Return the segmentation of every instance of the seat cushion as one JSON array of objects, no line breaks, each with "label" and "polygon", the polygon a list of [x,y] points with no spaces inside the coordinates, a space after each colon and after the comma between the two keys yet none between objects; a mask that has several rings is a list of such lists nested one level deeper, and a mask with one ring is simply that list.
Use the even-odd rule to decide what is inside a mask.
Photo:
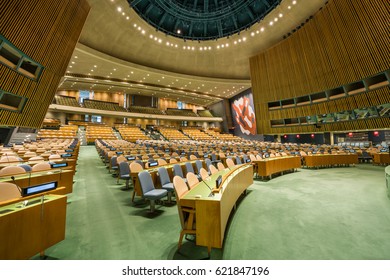
[{"label": "seat cushion", "polygon": [[174,189],[173,183],[166,183],[168,184],[164,184],[162,187],[162,189],[166,189],[168,191],[173,191]]},{"label": "seat cushion", "polygon": [[147,199],[154,200],[162,198],[166,196],[167,194],[167,190],[163,189],[154,189],[144,194],[144,197]]},{"label": "seat cushion", "polygon": [[131,178],[130,175],[131,174],[123,174],[125,175],[120,175],[121,180],[122,179],[126,179]]}]

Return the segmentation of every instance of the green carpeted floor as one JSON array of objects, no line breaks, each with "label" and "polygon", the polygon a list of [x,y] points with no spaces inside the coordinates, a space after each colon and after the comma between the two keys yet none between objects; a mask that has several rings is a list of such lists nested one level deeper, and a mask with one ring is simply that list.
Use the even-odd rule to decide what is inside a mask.
[{"label": "green carpeted floor", "polygon": [[[248,194],[240,200],[237,209],[232,216],[226,234],[223,250],[212,249],[211,259],[301,259],[390,259],[390,201],[386,195],[384,167],[362,164],[352,167],[313,170],[301,169],[297,172],[280,176],[266,182],[256,180],[248,190]],[[73,193],[68,197],[66,239],[45,251],[49,259],[89,259],[93,260],[104,259],[201,259],[207,257],[207,248],[197,247],[192,241],[184,241],[181,253],[177,252],[177,242],[179,237],[180,225],[176,206],[157,206],[156,214],[152,215],[148,214],[148,205],[137,199],[136,204],[131,203],[131,190],[123,190],[124,180],[119,185],[100,160],[94,146],[82,146],[80,151]]]}]

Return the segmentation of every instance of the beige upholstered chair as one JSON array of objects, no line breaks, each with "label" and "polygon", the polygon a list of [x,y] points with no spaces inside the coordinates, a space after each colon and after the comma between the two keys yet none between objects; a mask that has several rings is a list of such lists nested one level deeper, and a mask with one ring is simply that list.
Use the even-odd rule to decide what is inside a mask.
[{"label": "beige upholstered chair", "polygon": [[0,176],[6,176],[22,174],[26,173],[25,169],[19,166],[9,166],[2,168],[0,171]]},{"label": "beige upholstered chair", "polygon": [[18,188],[15,184],[7,182],[1,182],[0,185],[0,202],[1,202],[9,200],[16,199],[21,197],[21,194]]},{"label": "beige upholstered chair", "polygon": [[199,184],[199,180],[198,178],[194,173],[190,172],[189,171],[186,175],[187,183],[190,189],[192,189],[198,182]]}]

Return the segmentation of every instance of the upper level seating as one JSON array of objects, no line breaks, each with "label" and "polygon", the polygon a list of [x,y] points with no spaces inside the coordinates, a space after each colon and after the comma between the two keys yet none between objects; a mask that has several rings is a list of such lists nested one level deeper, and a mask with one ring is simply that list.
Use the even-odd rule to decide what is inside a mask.
[{"label": "upper level seating", "polygon": [[135,106],[131,106],[129,107],[128,108],[128,112],[137,113],[154,114],[156,114],[161,115],[165,113],[163,111],[156,108],[149,107]]},{"label": "upper level seating", "polygon": [[67,138],[75,138],[77,133],[78,127],[74,125],[63,125],[65,126],[61,126],[58,130],[50,129],[42,129],[38,132],[37,139],[50,138],[66,139]]},{"label": "upper level seating", "polygon": [[232,135],[233,134],[222,134],[213,130],[207,130],[206,133],[215,138],[220,140],[231,141],[240,141],[241,139],[240,137]]},{"label": "upper level seating", "polygon": [[198,115],[194,112],[191,110],[183,109],[167,108],[166,113],[168,115],[188,116],[194,117],[198,117]]},{"label": "upper level seating", "polygon": [[178,130],[173,128],[166,128],[160,127],[162,128],[158,128],[159,131],[166,139],[171,140],[189,140],[188,136],[185,135]]},{"label": "upper level seating", "polygon": [[149,140],[150,138],[149,136],[145,135],[145,134],[140,128],[136,126],[120,125],[121,126],[116,126],[116,127],[120,133],[123,140],[126,140],[131,142],[135,142],[138,140]]},{"label": "upper level seating", "polygon": [[43,120],[42,127],[43,128],[56,128],[60,127],[61,123],[61,121],[57,119],[52,119],[46,118]]},{"label": "upper level seating", "polygon": [[209,110],[198,110],[197,113],[200,117],[214,117]]},{"label": "upper level seating", "polygon": [[97,139],[117,139],[112,128],[107,126],[102,125],[100,126],[88,126],[86,131],[86,135],[87,143],[95,143],[93,142]]},{"label": "upper level seating", "polygon": [[67,106],[80,107],[80,106],[75,97],[65,96],[57,95],[56,94],[55,99],[56,104]]},{"label": "upper level seating", "polygon": [[118,105],[120,104],[113,102],[100,101],[96,100],[85,99],[83,103],[85,108],[95,109],[100,110],[117,111],[126,112],[126,109]]},{"label": "upper level seating", "polygon": [[215,138],[196,128],[183,128],[182,130],[184,134],[188,135],[191,138],[198,141],[201,140],[207,140],[205,141],[215,140]]}]

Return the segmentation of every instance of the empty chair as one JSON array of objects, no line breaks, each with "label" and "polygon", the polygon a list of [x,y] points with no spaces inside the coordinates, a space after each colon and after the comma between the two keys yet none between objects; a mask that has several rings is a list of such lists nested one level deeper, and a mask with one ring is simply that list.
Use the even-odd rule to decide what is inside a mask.
[{"label": "empty chair", "polygon": [[191,156],[190,154],[190,160],[197,160],[197,156],[192,154]]},{"label": "empty chair", "polygon": [[179,176],[185,180],[186,182],[186,180],[183,174],[181,166],[177,164],[176,164],[174,165],[173,166],[173,172],[174,176]]},{"label": "empty chair", "polygon": [[211,155],[211,161],[214,165],[215,164],[221,161],[222,160],[218,160],[215,154],[213,152]]},{"label": "empty chair", "polygon": [[19,166],[9,166],[2,168],[0,171],[0,176],[4,176],[15,175],[22,174],[26,173],[25,169]]},{"label": "empty chair", "polygon": [[5,163],[15,162],[19,162],[21,161],[20,158],[19,158],[15,156],[9,155],[5,155],[1,157],[0,162]]},{"label": "empty chair", "polygon": [[194,170],[191,162],[187,162],[185,163],[186,173],[190,172],[195,173],[195,172]]},{"label": "empty chair", "polygon": [[233,160],[229,158],[227,159],[226,160],[227,167],[229,167],[229,168],[234,166],[235,165]]},{"label": "empty chair", "polygon": [[32,171],[35,172],[49,170],[51,169],[51,165],[49,163],[45,162],[41,162],[36,164],[32,167]]},{"label": "empty chair", "polygon": [[170,178],[166,168],[163,167],[159,167],[158,169],[159,179],[160,177],[161,188],[167,190],[168,192],[168,202],[170,203],[171,201],[172,193],[174,190],[173,184],[170,180]]},{"label": "empty chair", "polygon": [[27,164],[20,164],[17,166],[23,167],[21,168],[25,169],[26,172],[31,172],[32,170],[31,166]]},{"label": "empty chair", "polygon": [[209,169],[209,166],[213,164],[212,163],[210,159],[206,158],[205,161],[207,169]]},{"label": "empty chair", "polygon": [[124,179],[126,182],[126,189],[130,188],[129,187],[129,180],[131,179],[130,172],[130,168],[128,162],[123,161],[121,162],[120,162],[118,166],[119,170],[118,176],[117,179],[117,184],[119,180],[120,179]]},{"label": "empty chair", "polygon": [[262,159],[261,155],[257,154],[256,156],[256,160],[262,160]]},{"label": "empty chair", "polygon": [[244,154],[242,157],[243,159],[243,163],[249,162],[248,161],[248,156]]},{"label": "empty chair", "polygon": [[44,158],[41,156],[37,156],[29,158],[29,160],[27,161],[31,162],[35,162],[44,161]]},{"label": "empty chair", "polygon": [[164,159],[160,158],[158,158],[157,161],[159,166],[164,165],[168,164],[167,163]]},{"label": "empty chair", "polygon": [[217,165],[218,170],[221,171],[225,169],[225,167],[222,162],[218,162]]},{"label": "empty chair", "polygon": [[189,160],[187,158],[183,156],[184,157],[180,157],[180,162],[184,162]]},{"label": "empty chair", "polygon": [[145,163],[141,160],[138,159],[133,162],[135,162],[142,166],[142,168],[145,168]]},{"label": "empty chair", "polygon": [[209,168],[210,173],[213,174],[217,173],[218,171],[218,170],[214,165],[210,165]]},{"label": "empty chair", "polygon": [[0,202],[6,201],[9,200],[21,198],[21,193],[17,185],[7,182],[1,182],[0,185]]},{"label": "empty chair", "polygon": [[[129,168],[130,166],[130,174],[132,173],[141,172],[143,170],[143,166],[139,163],[137,161],[133,161],[130,165]],[[133,179],[133,184],[134,190],[132,196],[132,201],[134,201],[135,194],[136,192],[135,188],[136,186],[136,182],[134,178]]]},{"label": "empty chair", "polygon": [[198,182],[199,184],[199,180],[198,178],[194,173],[190,172],[188,174],[187,172],[186,178],[189,188],[192,189]]},{"label": "empty chair", "polygon": [[182,230],[181,229],[178,245],[178,249],[180,250],[182,244],[182,240],[185,235],[189,234],[194,235],[196,234],[195,225],[195,210],[191,208],[187,207],[181,205],[180,201],[183,196],[188,192],[188,187],[184,180],[178,176],[173,177],[173,183],[176,196],[177,203],[180,221]]},{"label": "empty chair", "polygon": [[205,180],[208,176],[209,178],[209,174],[206,169],[202,168],[200,170],[200,175],[202,180]]},{"label": "empty chair", "polygon": [[56,154],[51,155],[49,156],[49,160],[55,160],[62,159],[60,155]]},{"label": "empty chair", "polygon": [[151,175],[146,171],[141,171],[138,175],[138,176],[140,183],[142,193],[142,197],[150,201],[150,212],[154,213],[155,207],[155,201],[161,199],[166,196],[167,196],[167,192],[168,193],[166,189],[155,189]]},{"label": "empty chair", "polygon": [[169,163],[177,163],[177,160],[174,158],[170,158]]},{"label": "empty chair", "polygon": [[239,156],[236,156],[236,164],[242,164],[241,160]]},{"label": "empty chair", "polygon": [[255,156],[256,155],[250,154],[249,157],[252,162],[257,160]]},{"label": "empty chair", "polygon": [[109,171],[110,174],[111,170],[118,171],[118,167],[117,156],[112,156],[110,160]]},{"label": "empty chair", "polygon": [[197,170],[197,174],[200,174],[200,170],[203,166],[202,162],[200,160],[196,160],[195,163]]}]

